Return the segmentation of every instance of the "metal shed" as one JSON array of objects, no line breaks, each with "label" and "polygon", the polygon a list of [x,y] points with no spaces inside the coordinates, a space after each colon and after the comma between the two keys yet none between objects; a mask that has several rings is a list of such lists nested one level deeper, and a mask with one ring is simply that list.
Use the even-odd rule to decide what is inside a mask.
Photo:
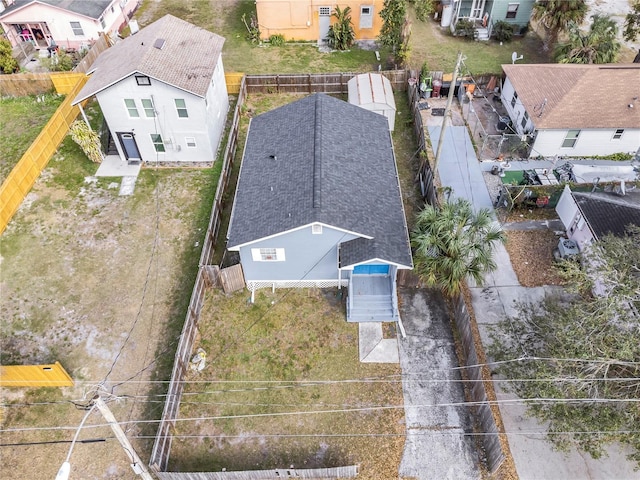
[{"label": "metal shed", "polygon": [[380,114],[386,117],[388,121],[390,131],[394,130],[396,108],[393,90],[390,82],[387,78],[380,74],[372,73],[358,74],[348,81],[348,101],[349,103]]}]

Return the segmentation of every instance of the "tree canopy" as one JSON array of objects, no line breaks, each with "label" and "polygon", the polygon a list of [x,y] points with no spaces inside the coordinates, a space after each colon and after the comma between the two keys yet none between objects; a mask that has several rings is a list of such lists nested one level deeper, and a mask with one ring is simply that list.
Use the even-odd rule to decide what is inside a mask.
[{"label": "tree canopy", "polygon": [[17,61],[12,55],[12,48],[10,43],[7,39],[0,38],[0,69],[6,74],[14,73],[19,66]]},{"label": "tree canopy", "polygon": [[578,24],[572,22],[569,26],[568,31],[568,40],[557,47],[555,54],[556,60],[560,63],[595,64],[614,63],[622,45],[617,40],[618,27],[614,20],[607,16],[594,15],[589,30],[585,32],[581,31]]},{"label": "tree canopy", "polygon": [[411,241],[414,252],[414,270],[428,286],[441,288],[445,295],[453,296],[459,293],[465,280],[470,277],[478,284],[482,284],[484,274],[496,270],[496,264],[493,258],[493,247],[495,243],[504,242],[506,238],[504,233],[493,219],[488,209],[482,209],[476,213],[469,202],[463,199],[458,199],[452,202],[445,202],[440,209],[427,205],[417,216],[415,226],[412,232]]},{"label": "tree canopy", "polygon": [[587,6],[584,0],[539,0],[533,5],[532,18],[540,23],[545,30],[546,34],[544,45],[547,51],[551,45],[557,44],[558,35],[566,30],[571,22],[579,24],[583,21],[587,12]]},{"label": "tree canopy", "polygon": [[343,10],[337,5],[331,16],[335,18],[335,22],[329,27],[329,31],[327,37],[329,45],[333,48],[343,51],[351,47],[355,40],[355,33],[353,27],[351,16],[351,8],[347,5]]},{"label": "tree canopy", "polygon": [[624,24],[623,37],[626,41],[631,42],[635,41],[635,40],[640,33],[640,0],[636,0],[631,6],[631,11],[626,15]]},{"label": "tree canopy", "polygon": [[384,0],[383,7],[379,14],[383,22],[378,39],[382,45],[393,48],[392,49],[395,54],[397,49],[403,44],[403,31],[405,23],[407,8],[406,0]]},{"label": "tree canopy", "polygon": [[548,424],[549,439],[562,450],[574,444],[596,458],[602,456],[605,443],[617,441],[631,446],[636,451],[629,457],[640,465],[640,410],[637,403],[640,393],[640,230],[636,227],[624,238],[608,236],[590,247],[580,262],[565,261],[561,263],[563,276],[568,280],[568,296],[546,298],[542,304],[521,304],[518,308],[518,316],[505,319],[495,327],[490,353],[496,361],[510,361],[497,371],[511,380],[507,386],[521,398],[529,400],[528,413]]}]

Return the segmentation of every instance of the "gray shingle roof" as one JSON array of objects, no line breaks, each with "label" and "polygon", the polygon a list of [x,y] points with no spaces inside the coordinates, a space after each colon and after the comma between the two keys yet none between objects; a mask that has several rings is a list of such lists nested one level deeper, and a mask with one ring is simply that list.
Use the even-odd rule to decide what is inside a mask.
[{"label": "gray shingle roof", "polygon": [[[110,5],[112,0],[37,0],[40,3],[47,4],[92,18],[98,19],[109,5]],[[3,15],[10,13],[22,7],[36,2],[36,0],[18,0],[14,4],[10,5],[2,14]],[[39,18],[33,20],[44,20]]]},{"label": "gray shingle roof", "polygon": [[614,196],[613,194],[571,192],[584,217],[597,239],[601,238],[608,234],[612,234],[616,236],[623,236],[626,232],[626,227],[630,224],[640,226],[640,193],[636,192],[632,192],[623,197]]},{"label": "gray shingle roof", "polygon": [[412,266],[411,254],[390,134],[386,117],[323,94],[315,94],[255,117],[250,124],[228,237],[228,247],[233,248],[272,235],[315,222],[319,222],[374,238],[369,241],[353,242],[343,254],[350,255],[350,264],[373,258],[379,258],[406,266]]},{"label": "gray shingle roof", "polygon": [[[224,44],[224,38],[171,15],[165,16],[103,52],[93,64],[91,77],[73,102],[78,103],[136,72],[164,82],[204,98]],[[154,44],[157,39],[165,39],[162,49],[155,48]]]}]

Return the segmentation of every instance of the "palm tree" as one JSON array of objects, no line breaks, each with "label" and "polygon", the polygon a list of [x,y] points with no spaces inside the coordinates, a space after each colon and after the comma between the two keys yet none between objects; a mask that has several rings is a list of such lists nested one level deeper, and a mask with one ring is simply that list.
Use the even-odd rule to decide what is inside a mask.
[{"label": "palm tree", "polygon": [[568,40],[557,47],[555,54],[556,62],[561,63],[594,64],[611,63],[615,62],[618,53],[622,45],[616,40],[618,29],[616,22],[607,16],[594,15],[592,24],[587,32],[582,32],[577,24],[573,23],[569,24],[568,36]]},{"label": "palm tree", "polygon": [[584,0],[538,0],[533,7],[532,18],[540,23],[544,28],[546,32],[546,36],[544,44],[544,49],[549,50],[550,45],[555,45],[557,41],[559,33],[566,30],[571,21],[580,24],[584,20],[587,10],[587,6]]},{"label": "palm tree", "polygon": [[469,277],[480,285],[485,274],[496,270],[496,264],[492,257],[493,247],[496,242],[505,243],[506,235],[493,220],[490,212],[487,208],[474,213],[470,203],[462,198],[451,202],[444,203],[441,209],[428,205],[418,214],[411,238],[414,255],[415,271],[426,285],[440,287],[445,295],[452,296],[460,293],[464,280]]},{"label": "palm tree", "polygon": [[350,13],[352,9],[348,6],[341,10],[337,5],[332,15],[337,21],[329,27],[329,31],[327,35],[328,42],[331,48],[338,50],[346,50],[355,42],[355,33],[353,27]]}]

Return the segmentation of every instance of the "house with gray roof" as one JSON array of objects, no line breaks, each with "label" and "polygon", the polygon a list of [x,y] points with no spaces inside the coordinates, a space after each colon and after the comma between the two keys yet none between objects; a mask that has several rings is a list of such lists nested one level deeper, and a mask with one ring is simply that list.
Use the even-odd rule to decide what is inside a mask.
[{"label": "house with gray roof", "polygon": [[509,115],[512,125],[510,133],[527,136],[532,148],[529,157],[582,157],[605,156],[619,153],[634,154],[640,147],[640,68],[639,64],[513,64],[501,66],[506,76],[501,93],[502,102]]},{"label": "house with gray roof", "polygon": [[568,238],[576,243],[581,251],[588,247],[591,243],[597,241],[606,235],[622,236],[626,234],[628,225],[640,226],[640,192],[635,190],[633,183],[629,187],[623,182],[607,191],[579,192],[571,191],[570,186],[565,186],[557,205],[556,210],[566,230]]},{"label": "house with gray roof", "polygon": [[399,319],[396,289],[397,270],[413,268],[412,257],[391,136],[386,117],[324,94],[315,94],[255,117],[250,122],[227,238],[227,250],[239,253],[247,287],[252,293],[261,288],[348,287],[347,321],[395,321]]},{"label": "house with gray roof", "polygon": [[171,15],[167,15],[103,52],[92,65],[89,79],[72,103],[78,104],[94,96],[99,102],[107,127],[104,149],[118,154],[122,160],[132,163],[209,165],[214,161],[223,134],[229,103],[221,54],[224,38]]},{"label": "house with gray roof", "polygon": [[88,48],[102,33],[115,35],[132,15],[139,3],[135,0],[6,0],[7,6],[4,10],[0,9],[0,24],[13,47],[23,42],[31,42],[38,51],[56,45],[63,49],[79,49]]}]

